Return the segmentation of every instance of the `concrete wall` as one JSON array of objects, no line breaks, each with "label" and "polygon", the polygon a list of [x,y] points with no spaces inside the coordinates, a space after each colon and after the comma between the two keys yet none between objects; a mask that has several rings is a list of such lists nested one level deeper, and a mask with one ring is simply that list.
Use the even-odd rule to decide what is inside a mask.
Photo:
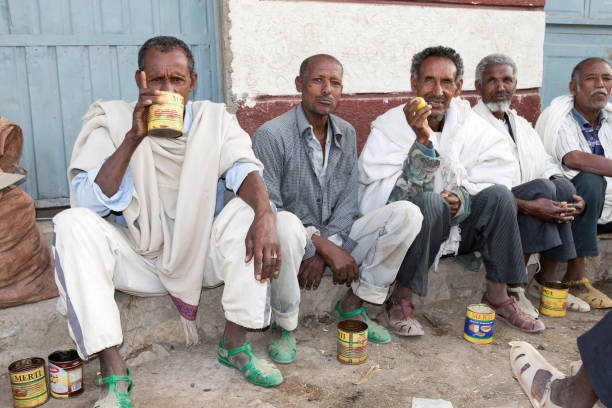
[{"label": "concrete wall", "polygon": [[337,57],[345,66],[344,85],[345,96],[336,113],[353,123],[357,130],[360,148],[369,132],[369,124],[377,115],[398,104],[405,102],[410,94],[410,62],[413,54],[428,46],[441,44],[453,47],[463,56],[465,68],[464,89],[474,102],[474,67],[481,58],[493,52],[507,53],[516,60],[519,72],[517,105],[524,115],[533,120],[539,115],[539,96],[536,91],[542,84],[542,62],[545,20],[542,1],[531,2],[494,0],[473,2],[459,1],[441,1],[433,3],[418,3],[411,1],[302,1],[280,0],[227,0],[223,3],[224,39],[227,100],[236,111],[242,126],[251,134],[265,121],[289,109],[299,101],[293,82],[301,62],[307,56],[318,53],[328,53]]}]

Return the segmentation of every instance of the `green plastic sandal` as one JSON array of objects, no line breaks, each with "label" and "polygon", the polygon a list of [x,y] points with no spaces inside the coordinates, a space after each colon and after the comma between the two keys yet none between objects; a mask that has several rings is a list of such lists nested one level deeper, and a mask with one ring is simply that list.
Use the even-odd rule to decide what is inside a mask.
[{"label": "green plastic sandal", "polygon": [[283,364],[287,364],[291,363],[295,360],[297,352],[297,346],[295,338],[291,337],[288,331],[282,328],[281,329],[281,334],[280,338],[270,340],[268,347],[268,352],[272,360],[277,363]]},{"label": "green plastic sandal", "polygon": [[[129,398],[133,383],[132,382],[129,369],[127,367],[126,370],[127,376],[122,376],[112,375],[100,379],[96,379],[95,384],[101,386],[104,384],[108,384],[108,392],[106,396],[100,399],[94,404],[94,408],[131,408],[131,402]],[[128,382],[128,392],[126,393],[117,392],[117,382]]]},{"label": "green plastic sandal", "polygon": [[[261,387],[273,387],[283,383],[283,378],[281,372],[272,364],[265,360],[257,358],[254,354],[249,343],[245,343],[243,346],[230,350],[225,349],[221,340],[217,350],[218,361],[225,366],[238,369],[244,375],[248,382]],[[251,359],[248,363],[240,369],[230,361],[229,357],[244,352]]]},{"label": "green plastic sandal", "polygon": [[340,309],[340,301],[338,301],[335,306],[331,314],[335,321],[338,322],[349,319],[358,315],[362,315],[368,327],[368,341],[379,344],[384,344],[391,341],[391,336],[387,329],[369,318],[364,307],[361,307],[351,312],[345,313]]}]

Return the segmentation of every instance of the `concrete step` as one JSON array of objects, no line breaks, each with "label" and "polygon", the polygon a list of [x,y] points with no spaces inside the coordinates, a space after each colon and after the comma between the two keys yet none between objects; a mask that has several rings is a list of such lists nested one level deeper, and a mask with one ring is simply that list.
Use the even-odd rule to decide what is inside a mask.
[{"label": "concrete step", "polygon": [[[45,357],[53,351],[74,346],[68,334],[66,321],[56,310],[56,299],[0,310],[0,366],[7,367],[12,361],[29,356]],[[120,352],[125,356],[132,356],[152,344],[184,343],[184,333],[175,307],[168,296],[140,298],[117,292],[115,296],[121,314],[124,336],[124,342]],[[450,258],[441,260],[438,270],[429,272],[429,290],[427,296],[414,298],[417,311],[435,302],[460,298],[465,300],[465,305],[479,301],[485,287],[484,267],[478,272],[467,270]],[[317,291],[302,291],[300,314],[301,322],[308,319],[325,318],[337,299],[346,291],[345,287],[333,285],[331,277],[324,277]],[[223,331],[224,320],[221,302],[223,286],[213,289],[203,289],[197,319],[201,339],[217,339]],[[612,278],[612,240],[600,240],[601,256],[587,260],[589,278],[594,281]],[[52,237],[51,221],[38,222],[49,243]],[[381,313],[380,306],[368,306],[370,314],[374,317]],[[565,266],[560,264],[558,272],[561,277]],[[532,266],[530,272],[535,273]]]}]

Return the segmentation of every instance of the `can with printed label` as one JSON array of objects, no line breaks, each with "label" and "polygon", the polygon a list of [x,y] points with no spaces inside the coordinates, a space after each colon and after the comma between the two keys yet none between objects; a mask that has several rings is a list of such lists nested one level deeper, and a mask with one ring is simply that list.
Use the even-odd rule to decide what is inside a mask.
[{"label": "can with printed label", "polygon": [[13,397],[13,406],[19,408],[24,408],[37,407],[48,401],[48,392],[45,371],[45,359],[38,357],[34,357],[16,361],[8,366]]},{"label": "can with printed label", "polygon": [[495,316],[495,311],[485,304],[472,304],[467,307],[464,329],[464,333],[463,337],[467,340],[474,343],[490,343],[493,338],[493,331]]},{"label": "can with printed label", "polygon": [[63,399],[75,396],[80,394],[84,391],[83,386],[83,379],[82,360],[80,359],[76,350],[72,349],[70,350],[58,351],[51,353],[48,357],[48,363],[50,382],[50,388],[51,396],[59,399]]}]

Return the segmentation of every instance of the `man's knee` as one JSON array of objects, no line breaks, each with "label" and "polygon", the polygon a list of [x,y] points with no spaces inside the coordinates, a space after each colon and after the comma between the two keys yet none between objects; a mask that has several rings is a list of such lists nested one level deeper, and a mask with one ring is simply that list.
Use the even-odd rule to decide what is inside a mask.
[{"label": "man's knee", "polygon": [[401,230],[416,228],[420,229],[423,220],[423,216],[418,206],[411,202],[407,201],[399,201],[388,204],[392,211],[392,214],[390,220],[391,223],[397,223]]},{"label": "man's knee", "polygon": [[573,185],[571,181],[565,178],[557,178],[552,181],[556,188],[556,201],[566,201],[571,202],[573,201],[573,197],[576,193],[576,189],[574,185]]},{"label": "man's knee", "polygon": [[82,228],[90,228],[91,224],[101,220],[101,217],[96,214],[91,210],[87,208],[78,207],[76,208],[69,208],[57,214],[53,219],[53,227],[55,235],[61,235],[67,232],[78,230]]},{"label": "man's knee", "polygon": [[304,249],[306,242],[306,231],[300,219],[292,213],[287,211],[281,211],[277,213],[276,222],[277,233],[282,246],[283,245],[291,245],[299,248]]},{"label": "man's knee", "polygon": [[542,178],[538,178],[540,179],[535,179],[529,182],[531,190],[535,192],[534,197],[541,198],[545,198],[551,200],[556,200],[557,190],[555,186],[552,181]]},{"label": "man's knee", "polygon": [[577,193],[587,201],[595,199],[601,199],[605,193],[607,185],[607,183],[604,177],[590,172],[581,172],[573,178],[572,182],[576,189]]},{"label": "man's knee", "polygon": [[414,201],[422,214],[423,220],[428,221],[437,219],[443,216],[446,211],[450,214],[450,208],[440,194],[432,192],[424,192],[417,196]]},{"label": "man's knee", "polygon": [[480,197],[485,198],[487,202],[495,205],[498,210],[507,211],[511,211],[516,213],[516,201],[512,193],[509,189],[502,185],[494,185],[481,191],[478,195],[480,199]]}]

